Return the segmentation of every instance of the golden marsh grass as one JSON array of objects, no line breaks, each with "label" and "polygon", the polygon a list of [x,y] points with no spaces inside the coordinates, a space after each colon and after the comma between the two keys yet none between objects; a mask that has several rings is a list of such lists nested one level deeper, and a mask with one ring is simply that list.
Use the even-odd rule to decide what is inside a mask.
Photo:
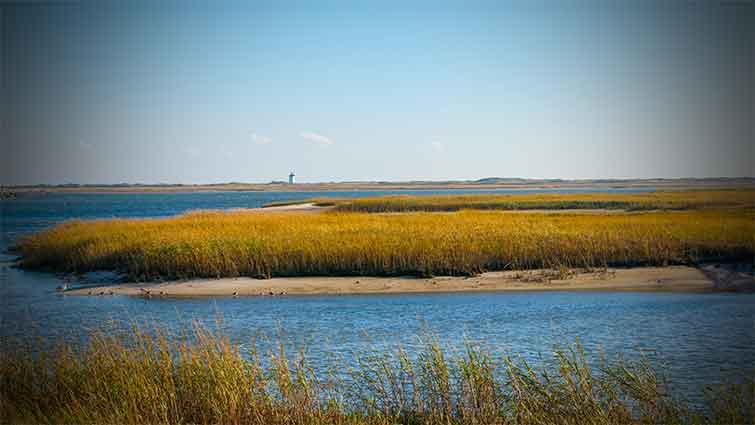
[{"label": "golden marsh grass", "polygon": [[684,264],[705,260],[752,259],[755,252],[755,213],[738,211],[688,211],[623,214],[547,214],[492,211],[464,211],[449,213],[429,213],[377,214],[332,212],[316,214],[198,211],[165,219],[123,219],[68,222],[21,240],[18,244],[24,267],[70,272],[83,272],[95,270],[119,270],[136,280],[241,276],[258,277],[324,275],[467,275],[492,270],[561,267],[587,267]]},{"label": "golden marsh grass", "polygon": [[412,354],[405,351],[378,353],[357,359],[355,367],[343,369],[348,378],[314,373],[302,349],[291,356],[280,342],[273,352],[260,353],[253,348],[250,355],[242,355],[239,346],[220,334],[211,333],[197,326],[193,338],[169,339],[162,332],[145,332],[135,329],[130,337],[94,333],[89,344],[82,347],[62,344],[50,351],[34,352],[31,348],[16,350],[0,349],[0,411],[4,423],[233,424],[371,424],[380,425],[399,424],[596,424],[718,424],[751,423],[755,417],[755,388],[751,377],[743,377],[742,382],[708,388],[707,405],[694,411],[669,393],[670,385],[645,362],[613,361],[592,369],[579,345],[553,352],[554,368],[536,372],[525,362],[506,358],[497,362],[482,348],[469,344],[460,354],[450,355],[430,338]]},{"label": "golden marsh grass", "polygon": [[[636,211],[659,210],[722,209],[755,209],[755,190],[742,189],[736,190],[706,190],[666,191],[642,193],[627,193],[529,194],[497,195],[491,194],[425,196],[404,195],[351,199],[315,199],[315,203],[322,206],[334,206],[337,211],[367,212],[454,211],[466,209],[489,210],[522,210],[537,209],[556,210],[579,209],[607,209]],[[273,205],[285,205],[288,203],[278,203]]]}]

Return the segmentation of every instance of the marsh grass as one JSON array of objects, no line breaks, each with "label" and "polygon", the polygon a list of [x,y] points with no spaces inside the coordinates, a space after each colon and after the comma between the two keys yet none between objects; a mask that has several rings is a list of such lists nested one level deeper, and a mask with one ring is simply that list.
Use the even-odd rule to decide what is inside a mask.
[{"label": "marsh grass", "polygon": [[504,195],[486,194],[429,196],[402,195],[352,199],[317,199],[301,202],[312,202],[320,206],[333,206],[338,211],[363,212],[375,213],[424,211],[439,212],[457,211],[466,209],[485,210],[548,210],[601,209],[634,211],[665,210],[720,209],[755,209],[755,190],[744,189],[738,190],[709,190],[663,191],[631,194],[613,193],[545,194],[508,194]]},{"label": "marsh grass", "polygon": [[204,211],[160,219],[122,219],[68,222],[18,241],[23,267],[66,272],[113,270],[125,273],[133,280],[230,277],[243,276],[265,278],[278,276],[355,275],[391,276],[402,275],[471,275],[490,270],[686,264],[704,260],[752,259],[755,252],[755,213],[739,211],[687,211],[628,214],[564,214],[510,213],[499,211],[462,211],[450,213],[421,212],[396,214],[334,213],[314,214]]},{"label": "marsh grass", "polygon": [[580,345],[553,352],[555,367],[537,372],[525,362],[507,358],[497,363],[487,351],[469,343],[459,355],[449,357],[434,340],[428,340],[413,352],[379,352],[357,360],[359,364],[348,372],[349,379],[337,380],[317,375],[309,366],[304,350],[288,355],[281,342],[275,351],[245,355],[228,337],[196,327],[192,338],[176,340],[160,332],[143,332],[135,328],[130,336],[110,336],[95,332],[88,345],[78,348],[63,344],[49,353],[28,349],[0,352],[0,408],[4,423],[237,424],[540,424],[753,423],[753,379],[747,376],[742,382],[709,389],[709,405],[694,410],[669,394],[668,387],[647,363],[619,361],[592,369]]}]

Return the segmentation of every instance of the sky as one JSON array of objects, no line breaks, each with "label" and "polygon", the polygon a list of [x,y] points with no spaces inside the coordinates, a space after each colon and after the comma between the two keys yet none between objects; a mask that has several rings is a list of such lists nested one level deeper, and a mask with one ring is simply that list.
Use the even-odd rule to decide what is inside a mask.
[{"label": "sky", "polygon": [[461,180],[491,176],[556,179],[755,176],[753,131],[755,3],[749,2],[598,1],[340,2],[319,1],[229,2],[81,2],[0,4],[1,184],[266,182],[285,179],[293,169],[299,182],[358,181]]}]

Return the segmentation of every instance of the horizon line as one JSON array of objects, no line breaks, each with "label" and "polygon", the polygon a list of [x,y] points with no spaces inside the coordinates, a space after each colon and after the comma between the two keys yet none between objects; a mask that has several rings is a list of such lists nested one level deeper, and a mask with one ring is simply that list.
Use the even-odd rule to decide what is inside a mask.
[{"label": "horizon line", "polygon": [[298,182],[292,184],[282,180],[273,180],[266,182],[252,182],[232,181],[209,183],[151,182],[153,183],[137,182],[103,183],[76,183],[72,182],[58,183],[0,184],[4,188],[45,187],[117,187],[140,186],[213,186],[244,185],[252,186],[269,185],[294,185],[341,184],[388,184],[392,185],[405,184],[484,184],[492,185],[499,184],[534,183],[585,183],[592,182],[596,183],[670,181],[731,181],[742,180],[755,182],[755,176],[740,176],[734,177],[719,176],[715,177],[653,177],[631,178],[541,178],[507,177],[485,177],[477,179],[425,180],[353,180]]}]

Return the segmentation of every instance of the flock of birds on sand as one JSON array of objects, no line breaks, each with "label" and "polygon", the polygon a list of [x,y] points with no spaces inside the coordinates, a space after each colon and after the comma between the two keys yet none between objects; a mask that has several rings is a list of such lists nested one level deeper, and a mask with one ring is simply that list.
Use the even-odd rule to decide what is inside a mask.
[{"label": "flock of birds on sand", "polygon": [[[280,296],[288,294],[286,291],[283,291],[276,293],[272,291],[268,291],[267,293],[261,292],[256,295],[263,296]],[[146,298],[150,298],[154,295],[151,289],[139,288],[140,295]],[[168,295],[166,292],[161,290],[156,295],[163,297]],[[239,294],[239,290],[235,290],[232,294],[233,298],[238,298]]]},{"label": "flock of birds on sand", "polygon": [[[114,291],[110,289],[97,291],[91,289],[87,291],[87,295],[96,295],[100,296],[105,295],[115,295]],[[276,293],[272,291],[261,292],[256,295],[261,296],[280,296],[287,295],[287,291],[283,291]],[[139,295],[145,298],[152,298],[153,292],[151,289],[139,288]],[[70,289],[70,285],[66,282],[56,288],[56,292],[62,293]],[[154,295],[164,297],[168,295],[165,291],[161,290]],[[239,290],[235,290],[232,294],[233,298],[238,298],[239,294]]]},{"label": "flock of birds on sand", "polygon": [[[261,292],[256,295],[261,296],[280,296],[287,295],[287,291],[283,291],[276,293],[272,291],[266,292]],[[140,295],[147,298],[151,298],[153,295],[152,290],[143,288],[139,288],[140,292]],[[232,294],[233,298],[238,298],[239,294],[239,290],[235,290]],[[169,295],[163,291],[159,291],[157,295],[162,297]]]},{"label": "flock of birds on sand", "polygon": [[[104,291],[106,290],[99,290],[101,291],[95,293],[95,291],[90,289],[87,293],[89,295],[114,295],[114,291],[110,290]],[[69,283],[63,283],[63,284],[57,287],[56,286],[56,290],[59,294],[67,291],[71,289],[68,284]]]}]

